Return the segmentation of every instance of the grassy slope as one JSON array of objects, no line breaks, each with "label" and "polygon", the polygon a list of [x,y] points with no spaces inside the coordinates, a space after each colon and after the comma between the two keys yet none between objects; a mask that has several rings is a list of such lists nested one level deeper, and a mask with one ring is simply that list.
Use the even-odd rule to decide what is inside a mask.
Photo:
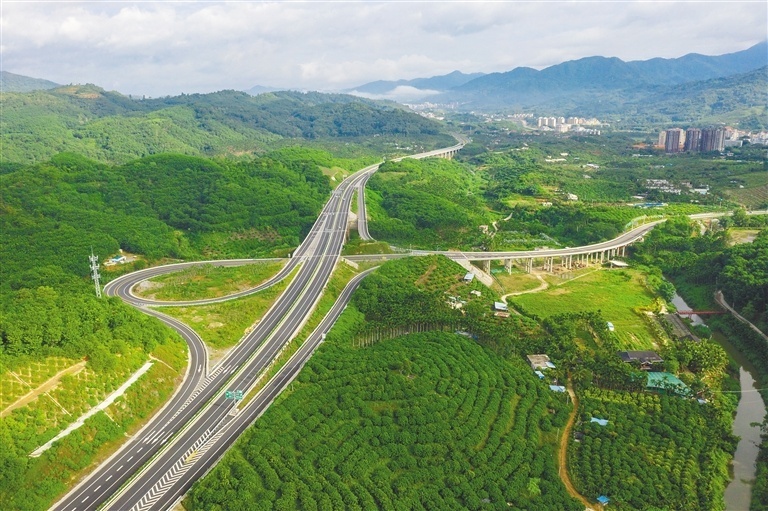
[{"label": "grassy slope", "polygon": [[642,273],[630,270],[608,270],[589,273],[579,278],[548,289],[539,293],[532,293],[515,297],[513,301],[522,305],[527,312],[543,317],[564,313],[600,310],[607,321],[611,321],[615,326],[615,334],[627,349],[654,349],[654,335],[636,309],[641,308],[652,308],[654,300],[652,294],[644,286]]},{"label": "grassy slope", "polygon": [[[0,437],[6,450],[0,470],[0,480],[5,488],[0,494],[3,509],[29,511],[46,509],[99,461],[105,459],[125,440],[127,435],[137,430],[170,396],[180,381],[186,366],[186,348],[181,340],[169,340],[164,344],[156,346],[152,353],[156,360],[151,369],[108,408],[87,420],[83,426],[56,443],[39,458],[11,457],[9,452],[28,453],[48,440],[115,389],[139,366],[146,360],[142,353],[134,350],[127,353],[112,373],[97,373],[87,369],[75,375],[63,377],[56,389],[28,404],[0,420]],[[29,380],[34,384],[61,364],[63,359],[53,357],[15,368],[17,374],[35,376]],[[5,372],[1,376],[4,387],[9,375]]]}]

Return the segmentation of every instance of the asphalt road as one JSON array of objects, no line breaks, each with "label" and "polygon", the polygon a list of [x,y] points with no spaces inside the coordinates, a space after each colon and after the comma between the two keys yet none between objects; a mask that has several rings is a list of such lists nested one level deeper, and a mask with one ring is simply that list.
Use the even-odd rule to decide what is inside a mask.
[{"label": "asphalt road", "polygon": [[[375,164],[352,175],[335,190],[307,237],[284,268],[270,280],[255,288],[225,297],[183,303],[188,304],[212,303],[250,294],[275,283],[300,267],[294,279],[255,328],[209,373],[206,366],[207,357],[204,344],[193,331],[181,323],[156,311],[146,309],[145,305],[173,305],[169,303],[142,299],[130,293],[135,284],[153,276],[204,262],[183,263],[166,267],[149,269],[116,279],[105,287],[105,293],[117,296],[162,320],[182,333],[190,348],[190,363],[186,379],[172,399],[155,418],[120,450],[53,508],[72,510],[95,509],[104,504],[106,509],[165,509],[182,496],[196,479],[209,470],[245,428],[257,418],[296,375],[348,300],[354,287],[349,287],[320,327],[278,373],[237,415],[230,415],[234,403],[224,398],[224,390],[249,389],[303,325],[320,296],[339,257],[346,233],[348,212],[354,191],[363,188],[365,182],[379,167]],[[520,252],[478,253],[444,252],[447,256],[455,258],[501,259],[513,257],[552,257],[581,254],[619,247],[639,238],[653,228],[656,222],[642,226],[611,241],[577,248]],[[209,262],[218,265],[249,264],[251,260]],[[436,156],[435,151],[415,157]],[[459,149],[462,143],[447,150]]]},{"label": "asphalt road", "polygon": [[[281,272],[258,288],[220,298],[185,303],[212,303],[252,293],[283,278],[300,265],[297,275],[255,328],[208,374],[204,344],[189,328],[177,321],[156,311],[147,310],[145,305],[171,305],[165,302],[140,299],[130,292],[135,284],[152,276],[200,263],[181,263],[171,268],[153,268],[122,277],[105,286],[106,293],[118,296],[180,331],[190,347],[190,363],[185,381],[170,403],[122,448],[51,509],[73,510],[98,509],[101,505],[108,509],[164,509],[172,495],[183,495],[202,469],[190,469],[215,461],[214,454],[223,452],[249,423],[247,413],[228,420],[232,403],[224,398],[224,389],[247,389],[255,383],[264,369],[276,358],[287,343],[301,328],[318,300],[339,257],[345,239],[348,214],[355,187],[379,167],[374,165],[354,174],[336,188],[307,237]],[[248,264],[242,261],[215,262],[224,265]]]}]

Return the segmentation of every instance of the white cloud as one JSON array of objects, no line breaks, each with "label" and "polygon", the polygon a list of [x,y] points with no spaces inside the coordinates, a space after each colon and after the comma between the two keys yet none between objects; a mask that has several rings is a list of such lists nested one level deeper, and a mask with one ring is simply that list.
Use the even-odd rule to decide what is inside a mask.
[{"label": "white cloud", "polygon": [[326,90],[347,88],[376,80],[390,80],[432,76],[459,70],[466,72],[506,71],[518,66],[543,67],[567,60],[593,55],[616,56],[626,60],[679,56],[692,52],[714,55],[740,50],[768,37],[766,22],[768,7],[764,2],[723,1],[719,2],[427,2],[396,3],[378,2],[207,2],[142,2],[133,4],[117,2],[6,2],[1,13],[3,69],[59,82],[90,82],[129,93],[160,95],[233,88],[246,89],[256,85]]},{"label": "white cloud", "polygon": [[396,87],[384,94],[376,94],[363,92],[355,90],[351,91],[350,94],[370,99],[385,100],[391,100],[399,102],[409,102],[422,100],[427,98],[432,95],[439,94],[441,91],[427,89],[419,89],[415,87],[402,85]]}]

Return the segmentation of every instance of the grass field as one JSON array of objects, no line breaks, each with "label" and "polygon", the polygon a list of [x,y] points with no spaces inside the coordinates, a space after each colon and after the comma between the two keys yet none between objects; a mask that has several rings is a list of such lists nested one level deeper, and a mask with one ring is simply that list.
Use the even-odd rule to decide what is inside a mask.
[{"label": "grass field", "polygon": [[505,271],[494,274],[495,279],[500,285],[500,294],[517,293],[528,291],[538,288],[542,283],[535,275],[526,273],[520,270],[514,269],[510,275]]},{"label": "grass field", "polygon": [[335,188],[339,184],[347,177],[351,174],[348,170],[335,166],[331,168],[327,167],[320,167],[323,174],[329,178],[332,187]]},{"label": "grass field", "polygon": [[291,276],[268,288],[247,297],[215,304],[202,306],[178,307],[163,307],[162,312],[178,319],[190,326],[201,336],[208,346],[215,348],[225,348],[233,346],[248,332],[263,315],[287,286],[290,281],[298,270],[294,270]]},{"label": "grass field", "polygon": [[758,229],[752,229],[730,228],[728,232],[729,241],[732,245],[746,243],[750,243],[755,240],[756,235],[761,231]]},{"label": "grass field", "polygon": [[543,317],[572,312],[593,311],[600,310],[604,318],[614,324],[616,335],[626,349],[652,349],[657,347],[653,332],[637,309],[653,307],[654,297],[644,286],[642,273],[632,270],[601,270],[585,274],[579,278],[561,283],[541,292],[521,295],[511,301],[521,304],[525,311]]},{"label": "grass field", "polygon": [[137,288],[136,294],[142,297],[168,301],[187,300],[194,300],[224,296],[251,288],[263,282],[275,274],[285,265],[286,261],[275,262],[275,261],[250,264],[236,267],[221,267],[210,265],[197,266],[180,271],[159,276],[152,279]]}]

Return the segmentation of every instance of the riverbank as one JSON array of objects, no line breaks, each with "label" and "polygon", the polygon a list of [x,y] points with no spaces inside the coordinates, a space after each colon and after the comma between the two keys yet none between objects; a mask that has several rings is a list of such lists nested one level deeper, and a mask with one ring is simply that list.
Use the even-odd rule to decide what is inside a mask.
[{"label": "riverbank", "polygon": [[[765,356],[766,351],[759,348],[763,338],[732,316],[713,317],[708,319],[708,326],[713,332],[713,337],[739,366],[740,397],[733,425],[733,434],[741,437],[732,462],[732,479],[726,489],[725,496],[726,511],[740,511],[766,509],[766,498],[768,498],[768,443],[761,436],[760,424],[764,422],[768,393],[764,389],[768,387],[768,362]],[[686,285],[677,289],[685,295],[680,301],[686,309],[690,309],[684,300],[690,301],[695,308],[705,309],[712,303],[701,303],[701,288],[689,293]]]}]

